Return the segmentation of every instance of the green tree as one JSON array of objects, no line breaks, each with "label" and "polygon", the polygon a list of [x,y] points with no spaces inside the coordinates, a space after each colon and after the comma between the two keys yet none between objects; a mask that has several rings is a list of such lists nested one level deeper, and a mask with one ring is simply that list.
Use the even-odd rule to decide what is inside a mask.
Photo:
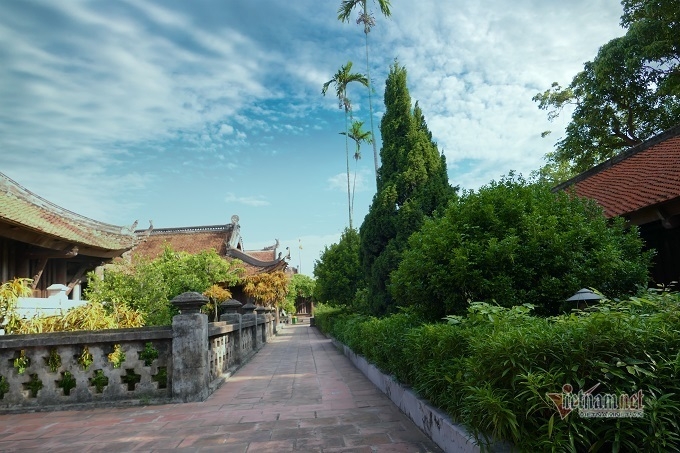
[{"label": "green tree", "polygon": [[85,293],[87,299],[110,307],[121,304],[141,312],[145,319],[147,325],[169,325],[176,311],[169,300],[186,291],[194,291],[202,293],[218,282],[226,287],[238,283],[243,271],[242,263],[237,260],[228,261],[220,257],[214,250],[204,251],[194,255],[183,252],[174,252],[169,246],[158,259],[150,260],[135,256],[129,261],[107,266],[101,278],[94,273],[89,273],[88,286]]},{"label": "green tree", "polygon": [[565,300],[582,287],[594,287],[612,298],[634,291],[647,283],[651,252],[642,252],[643,244],[635,227],[627,225],[622,218],[606,220],[601,209],[591,200],[581,199],[564,192],[553,193],[546,183],[528,183],[522,179],[511,176],[483,187],[476,192],[467,192],[447,207],[443,216],[426,222],[422,229],[411,237],[399,268],[392,276],[392,294],[400,303],[417,306],[437,318],[447,314],[463,314],[471,301],[494,302],[507,307],[529,303],[536,305],[538,312],[545,315],[557,314]]},{"label": "green tree", "polygon": [[432,216],[446,205],[456,192],[456,188],[451,187],[448,181],[445,158],[439,151],[426,124],[423,113],[417,103],[412,108],[410,95],[406,84],[407,76],[406,69],[395,62],[391,67],[386,83],[384,100],[386,109],[381,122],[382,142],[381,157],[382,165],[379,170],[378,189],[360,230],[361,243],[360,260],[367,284],[368,300],[374,313],[381,314],[394,309],[395,305],[388,288],[390,283],[390,273],[397,269],[410,235],[421,227],[425,219]]},{"label": "green tree", "polygon": [[677,124],[680,116],[680,12],[677,0],[623,0],[624,13],[621,24],[628,29],[625,35],[614,39],[602,46],[594,60],[584,64],[584,70],[577,74],[566,88],[554,82],[551,88],[533,97],[540,109],[548,110],[548,119],[552,120],[559,115],[565,106],[573,106],[573,112],[564,137],[557,142],[555,150],[546,155],[548,166],[543,172],[551,173],[553,169],[561,170],[561,164],[567,163],[571,171],[569,175],[577,174]]},{"label": "green tree", "polygon": [[350,208],[353,217],[354,197],[356,185],[357,167],[358,161],[361,157],[361,153],[360,148],[362,143],[373,143],[372,132],[363,130],[363,122],[357,120],[353,120],[349,132],[341,132],[342,135],[345,135],[354,140],[356,147],[354,155],[355,163],[355,167],[352,188],[352,192]]},{"label": "green tree", "polygon": [[279,306],[285,299],[288,292],[289,279],[283,271],[277,271],[270,273],[262,273],[248,276],[244,279],[245,283],[243,290],[246,295],[253,298],[260,304],[276,308],[275,312],[276,322],[279,323]]},{"label": "green tree", "polygon": [[[371,29],[375,24],[375,17],[367,11],[367,0],[343,0],[338,11],[338,19],[344,22],[349,22],[350,15],[355,8],[360,8],[360,13],[356,23],[364,25],[366,58],[366,74],[368,81],[368,94],[371,131],[372,136],[375,137],[372,101],[372,89],[370,77],[369,48],[368,35]],[[378,0],[378,5],[382,14],[386,17],[391,17],[390,0]],[[379,165],[377,147],[375,141],[372,142],[377,185],[377,181]]]},{"label": "green tree", "polygon": [[344,110],[345,120],[345,129],[344,133],[345,137],[347,182],[348,198],[349,228],[353,228],[352,215],[352,206],[350,188],[350,173],[349,154],[348,131],[348,121],[352,111],[350,99],[346,96],[349,83],[356,82],[368,87],[368,80],[365,75],[351,72],[352,62],[350,60],[337,71],[333,78],[324,84],[321,92],[325,96],[331,85],[335,86],[336,92],[339,102],[339,108]]},{"label": "green tree", "polygon": [[296,302],[302,302],[311,301],[313,298],[315,286],[315,280],[307,275],[299,274],[293,274],[288,287],[288,292],[286,296],[286,305],[285,309],[290,312],[295,313]]},{"label": "green tree", "polygon": [[319,259],[315,261],[314,268],[315,283],[313,297],[317,301],[334,305],[344,305],[351,306],[360,284],[362,274],[359,263],[359,235],[356,230],[347,228],[342,234],[339,242],[325,247]]}]

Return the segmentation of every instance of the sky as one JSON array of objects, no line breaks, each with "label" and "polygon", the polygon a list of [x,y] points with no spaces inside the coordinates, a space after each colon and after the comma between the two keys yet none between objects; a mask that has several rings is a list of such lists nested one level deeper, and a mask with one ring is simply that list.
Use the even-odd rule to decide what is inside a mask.
[{"label": "sky", "polygon": [[[326,97],[321,94],[322,85],[347,61],[353,61],[353,72],[366,73],[365,35],[354,14],[348,24],[336,20],[340,0],[253,0],[249,1],[183,0],[80,1],[26,0],[0,1],[0,171],[39,196],[76,213],[113,225],[147,227],[151,219],[155,228],[226,224],[238,214],[245,248],[255,250],[279,242],[291,251],[290,265],[310,276],[323,248],[337,241],[348,222],[344,116],[332,87]],[[374,2],[368,1],[376,23],[369,36],[373,108],[378,150],[385,80],[394,60],[406,68],[412,102],[418,101],[435,142],[446,156],[450,183],[472,191],[513,170],[526,175],[543,165],[543,157],[565,131],[569,111],[551,123],[531,98],[556,81],[566,86],[606,41],[625,33],[619,25],[622,5],[613,0],[417,1],[391,0],[392,17],[384,18]],[[360,226],[375,193],[375,177],[371,145],[362,146],[362,158],[351,166],[356,175],[354,227]],[[355,117],[370,130],[367,89],[349,87]]]}]

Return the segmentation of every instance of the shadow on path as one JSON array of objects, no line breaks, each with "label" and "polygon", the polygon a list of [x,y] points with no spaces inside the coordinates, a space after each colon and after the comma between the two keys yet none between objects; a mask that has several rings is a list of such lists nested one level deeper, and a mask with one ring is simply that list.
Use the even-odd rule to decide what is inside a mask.
[{"label": "shadow on path", "polygon": [[301,324],[289,325],[204,402],[153,406],[0,415],[0,451],[82,452],[103,451],[209,451],[250,453],[295,451],[314,452],[441,452],[439,448],[432,442],[383,394],[366,378],[315,328]]}]

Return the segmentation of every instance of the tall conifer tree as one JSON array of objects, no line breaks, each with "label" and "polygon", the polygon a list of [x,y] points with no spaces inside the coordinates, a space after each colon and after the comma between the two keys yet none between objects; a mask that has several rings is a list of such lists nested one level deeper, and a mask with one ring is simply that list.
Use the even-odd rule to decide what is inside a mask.
[{"label": "tall conifer tree", "polygon": [[457,188],[453,188],[448,182],[445,158],[439,151],[426,124],[422,111],[417,103],[413,109],[410,96],[406,83],[407,77],[406,69],[395,62],[391,67],[386,83],[384,100],[386,109],[381,122],[382,145],[381,154],[382,165],[378,173],[378,190],[360,230],[361,243],[360,257],[367,285],[369,302],[374,313],[383,314],[392,310],[396,306],[388,291],[390,273],[398,267],[409,236],[420,228],[427,217],[431,217],[455,195]]}]

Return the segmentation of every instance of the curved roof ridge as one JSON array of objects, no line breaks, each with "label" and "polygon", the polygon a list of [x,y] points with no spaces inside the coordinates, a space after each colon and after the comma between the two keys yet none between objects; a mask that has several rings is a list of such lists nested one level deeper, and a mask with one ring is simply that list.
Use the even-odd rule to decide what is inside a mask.
[{"label": "curved roof ridge", "polygon": [[65,217],[78,222],[85,226],[97,229],[107,233],[116,234],[124,236],[133,236],[132,231],[125,233],[126,227],[111,224],[98,221],[71,211],[45,199],[29,190],[0,171],[0,187],[8,194],[24,200],[37,206],[48,210],[55,214]]},{"label": "curved roof ridge", "polygon": [[[233,224],[223,224],[221,225],[191,226],[185,227],[159,228],[154,228],[150,231],[150,235],[154,235],[168,233],[190,233],[201,232],[224,231],[228,231],[233,229]],[[135,233],[143,233],[149,230],[146,229],[142,229],[138,230],[135,230]]]},{"label": "curved roof ridge", "polygon": [[237,249],[229,248],[226,253],[231,257],[239,259],[244,262],[251,265],[259,267],[266,267],[278,264],[285,260],[285,258],[276,259],[271,261],[263,261],[253,257]]}]

